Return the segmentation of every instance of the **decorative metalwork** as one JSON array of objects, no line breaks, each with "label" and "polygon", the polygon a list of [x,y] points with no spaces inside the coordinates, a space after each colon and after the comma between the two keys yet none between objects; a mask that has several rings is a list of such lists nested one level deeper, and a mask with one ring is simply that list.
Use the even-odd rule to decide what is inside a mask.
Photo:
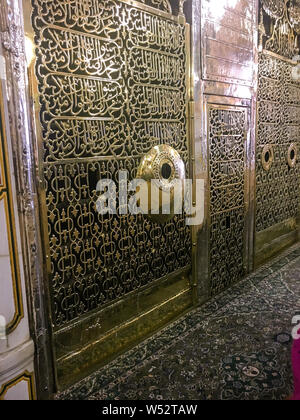
[{"label": "decorative metalwork", "polygon": [[284,14],[287,1],[285,0],[261,0],[261,1],[263,8],[268,15],[275,19],[277,19],[281,18]]},{"label": "decorative metalwork", "polygon": [[[182,212],[183,206],[183,196],[184,186],[183,182],[186,177],[186,172],[185,165],[178,152],[168,145],[161,145],[153,148],[142,160],[137,173],[137,178],[146,181],[148,187],[146,192],[147,196],[147,207],[144,212],[154,221],[158,223],[164,223],[172,219],[175,214],[175,191],[179,192],[177,188],[179,185],[181,197],[179,210]],[[162,197],[164,192],[168,195],[169,201],[166,206],[166,212],[164,212],[164,205]],[[154,209],[160,214],[152,214]]]},{"label": "decorative metalwork", "polygon": [[[259,59],[258,115],[256,181],[257,188],[256,199],[256,231],[259,232],[297,216],[299,204],[299,170],[298,165],[291,171],[287,161],[287,151],[292,142],[299,149],[300,129],[300,82],[293,79],[292,72],[295,65],[291,62],[267,53],[261,53]],[[272,145],[274,152],[274,163],[267,174],[262,166],[263,154],[266,144]]]},{"label": "decorative metalwork", "polygon": [[274,160],[274,150],[272,145],[267,145],[263,148],[262,155],[262,165],[265,171],[269,171],[271,168],[273,164]]},{"label": "decorative metalwork", "polygon": [[260,25],[259,23],[260,39],[260,47],[288,58],[291,58],[299,53],[300,17],[300,4],[299,0],[261,0]]},{"label": "decorative metalwork", "polygon": [[291,169],[295,168],[295,167],[297,163],[298,154],[298,150],[296,144],[291,144],[288,150],[287,157],[288,164]]},{"label": "decorative metalwork", "polygon": [[247,120],[247,110],[236,107],[211,106],[208,113],[209,139],[209,158],[211,231],[210,236],[210,265],[212,294],[216,294],[242,278],[245,273],[244,260],[245,216],[245,183]]},{"label": "decorative metalwork", "polygon": [[168,13],[172,13],[172,8],[170,4],[169,0],[137,0],[140,2],[146,5],[148,5],[152,7],[157,8]]},{"label": "decorative metalwork", "polygon": [[[96,185],[100,179],[113,179],[119,186],[119,172],[127,169],[130,180],[136,177],[141,158],[154,146],[167,143],[179,152],[186,164],[188,160],[187,113],[186,25],[173,17],[140,8],[122,1],[76,0],[33,0],[33,24],[37,49],[36,74],[38,81],[43,156],[42,163],[48,222],[50,276],[53,304],[53,321],[57,328],[80,316],[109,303],[162,277],[189,266],[191,262],[191,236],[183,216],[178,216],[161,226],[152,223],[142,215],[100,216],[96,211],[97,192]],[[143,3],[167,10],[168,1],[143,1]]]}]

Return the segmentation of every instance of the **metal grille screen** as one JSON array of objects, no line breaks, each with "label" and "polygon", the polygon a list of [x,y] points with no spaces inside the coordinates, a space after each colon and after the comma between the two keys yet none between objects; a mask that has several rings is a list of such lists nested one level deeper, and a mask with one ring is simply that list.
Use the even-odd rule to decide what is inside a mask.
[{"label": "metal grille screen", "polygon": [[[261,53],[259,59],[258,119],[257,152],[256,174],[257,184],[256,231],[260,232],[288,219],[297,217],[299,205],[299,185],[300,177],[299,164],[294,168],[289,167],[287,158],[289,146],[294,143],[300,151],[300,83],[292,78],[293,65],[289,61],[265,53]],[[264,170],[262,163],[263,150],[267,144],[274,149],[274,161],[269,171]]]},{"label": "metal grille screen", "polygon": [[[176,217],[170,222],[160,226],[152,223],[143,216],[100,216],[96,211],[95,205],[97,198],[96,186],[99,179],[111,178],[118,183],[119,170],[128,170],[128,179],[134,179],[141,157],[154,146],[162,143],[172,145],[187,162],[188,158],[187,109],[186,26],[171,15],[168,1],[146,1],[131,3],[113,0],[48,0],[33,0],[33,23],[37,56],[36,73],[38,84],[42,133],[42,154],[41,165],[45,187],[45,210],[48,226],[51,292],[54,324],[59,327],[91,311],[109,304],[127,294],[191,264],[191,238],[183,217]],[[146,6],[157,6],[157,11]]]},{"label": "metal grille screen", "polygon": [[246,155],[246,145],[248,124],[247,120],[248,110],[238,107],[226,107],[210,105],[208,114],[209,140],[210,204],[210,259],[211,293],[215,295],[241,279],[245,273],[245,229],[246,223],[245,219],[246,209],[245,205]]}]

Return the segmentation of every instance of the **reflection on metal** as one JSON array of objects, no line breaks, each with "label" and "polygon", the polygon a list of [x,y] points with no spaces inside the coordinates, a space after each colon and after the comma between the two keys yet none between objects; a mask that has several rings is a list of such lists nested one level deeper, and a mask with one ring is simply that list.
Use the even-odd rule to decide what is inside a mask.
[{"label": "reflection on metal", "polygon": [[269,171],[271,168],[273,164],[274,160],[274,150],[272,145],[267,145],[263,148],[262,155],[262,165],[265,171]]},{"label": "reflection on metal", "polygon": [[300,4],[299,0],[261,0],[261,8],[259,29],[261,34],[260,39],[260,49],[264,48],[267,50],[288,58],[293,58],[293,56],[299,52],[300,18]]},{"label": "reflection on metal", "polygon": [[294,144],[291,144],[288,150],[287,157],[288,164],[291,169],[295,168],[295,167],[297,163],[298,154],[298,150],[297,145],[293,143]]},{"label": "reflection on metal", "polygon": [[245,255],[246,195],[246,145],[248,125],[248,110],[241,107],[230,107],[210,104],[208,113],[209,170],[210,180],[210,269],[211,293],[216,294],[242,278],[245,273]]},{"label": "reflection on metal", "polygon": [[[178,186],[182,194],[183,189],[183,182],[186,177],[186,171],[184,162],[177,151],[173,148],[167,145],[161,145],[159,146],[155,146],[142,160],[137,173],[137,178],[146,181],[148,185],[147,191],[149,192],[148,206],[145,210],[151,220],[157,223],[164,223],[173,219],[175,214],[174,210],[175,198],[175,192],[179,190],[176,189]],[[165,192],[169,201],[166,206],[166,212],[164,209],[163,195]],[[179,204],[182,210],[183,196],[183,193]],[[153,209],[158,210],[158,214],[153,214]]]},{"label": "reflection on metal", "polygon": [[[292,142],[299,149],[300,129],[300,81],[293,80],[292,73],[296,63],[278,56],[264,50],[259,57],[258,118],[257,139],[256,192],[256,232],[260,232],[285,221],[297,217],[299,205],[299,169],[296,164],[295,170],[290,171],[287,162],[287,151]],[[274,162],[267,173],[261,164],[263,160],[263,152],[266,145],[272,145],[274,152]]]},{"label": "reflection on metal", "polygon": [[[256,34],[256,18],[255,16],[256,0],[230,0],[202,0],[200,5],[202,12],[201,16],[202,34],[201,46],[202,64],[203,79],[215,82],[225,82],[238,84],[238,90],[245,91],[241,89],[241,85],[248,86],[253,86],[254,56],[254,51],[253,47]],[[215,87],[213,94],[217,93]]]},{"label": "reflection on metal", "polygon": [[183,20],[168,13],[169,1],[156,1],[132,2],[112,0],[105,1],[91,0],[88,6],[84,0],[57,1],[33,0],[33,32],[30,37],[37,44],[35,70],[37,81],[33,76],[33,90],[36,94],[37,128],[40,139],[40,175],[44,185],[44,196],[45,239],[48,244],[48,267],[51,290],[53,321],[56,330],[94,310],[100,310],[132,292],[150,285],[155,281],[191,266],[191,230],[185,226],[185,217],[177,216],[160,227],[141,215],[102,216],[97,213],[95,204],[97,200],[96,185],[100,179],[111,179],[119,184],[119,171],[128,170],[130,180],[135,179],[141,159],[152,147],[167,144],[177,149],[186,165],[189,159],[188,146],[187,89],[189,79],[188,56],[188,27]]}]

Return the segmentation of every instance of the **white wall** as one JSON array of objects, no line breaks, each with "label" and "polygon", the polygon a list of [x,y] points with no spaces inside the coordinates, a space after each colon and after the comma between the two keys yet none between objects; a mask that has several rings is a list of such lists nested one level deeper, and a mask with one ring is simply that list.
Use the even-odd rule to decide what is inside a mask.
[{"label": "white wall", "polygon": [[0,318],[0,400],[29,400],[35,398],[34,371],[33,361],[34,353],[34,345],[30,338],[24,274],[24,270],[21,246],[20,229],[18,218],[18,213],[13,161],[12,157],[11,138],[7,121],[5,72],[1,71],[1,82],[0,95],[2,127],[0,150]]}]

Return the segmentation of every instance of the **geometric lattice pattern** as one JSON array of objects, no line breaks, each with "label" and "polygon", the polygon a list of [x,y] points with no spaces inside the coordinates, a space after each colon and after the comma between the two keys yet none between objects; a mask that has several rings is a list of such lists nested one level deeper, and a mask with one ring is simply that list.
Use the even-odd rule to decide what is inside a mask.
[{"label": "geometric lattice pattern", "polygon": [[[37,60],[36,70],[40,99],[40,120],[42,128],[44,181],[46,193],[46,212],[48,220],[49,253],[51,262],[50,281],[54,323],[57,328],[91,311],[102,308],[127,294],[175,272],[191,265],[191,235],[182,215],[162,225],[152,223],[142,215],[102,216],[97,213],[95,204],[97,199],[96,185],[100,179],[113,179],[118,186],[119,172],[127,169],[129,181],[134,179],[141,159],[153,146],[167,144],[175,148],[187,164],[188,156],[186,101],[186,42],[185,25],[166,17],[117,0],[32,0]],[[151,0],[144,3],[168,12],[168,1]]]},{"label": "geometric lattice pattern", "polygon": [[[286,60],[261,52],[259,59],[258,119],[257,151],[256,172],[256,232],[262,231],[288,219],[296,217],[300,203],[299,198],[300,172],[299,161],[295,168],[290,168],[287,159],[289,146],[293,143],[297,145],[298,151],[300,150],[300,82],[295,81],[292,77],[292,70],[294,66]],[[262,153],[264,145],[272,145],[274,150],[274,162],[269,172],[265,171],[262,165]]]},{"label": "geometric lattice pattern", "polygon": [[211,289],[213,295],[220,292],[242,278],[245,273],[244,264],[245,218],[245,184],[246,152],[247,116],[247,109],[235,107],[218,107],[210,106],[209,111],[209,163],[210,185],[210,213],[211,217],[210,228],[210,263]]}]

